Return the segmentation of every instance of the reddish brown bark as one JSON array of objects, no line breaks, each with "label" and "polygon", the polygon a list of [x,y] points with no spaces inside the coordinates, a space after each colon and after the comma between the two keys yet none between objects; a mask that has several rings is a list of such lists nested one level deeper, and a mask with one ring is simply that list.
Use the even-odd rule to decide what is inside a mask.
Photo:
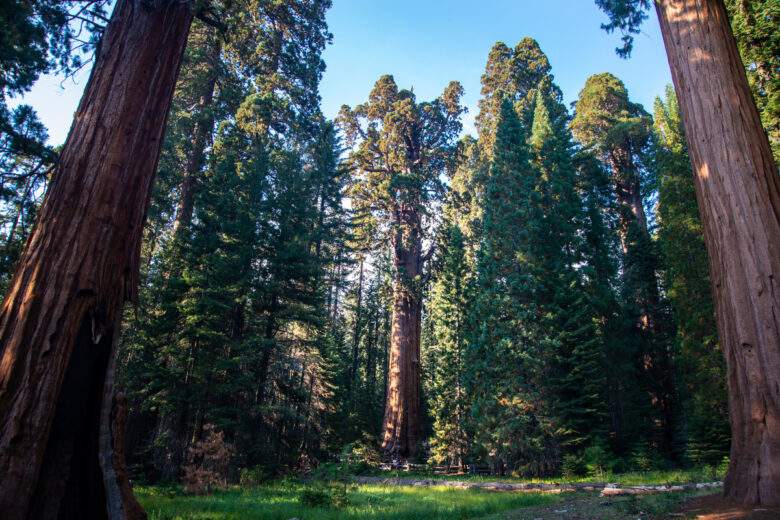
[{"label": "reddish brown bark", "polygon": [[99,457],[112,446],[104,431],[111,394],[113,359],[123,303],[135,296],[142,229],[165,122],[192,16],[188,2],[168,0],[118,0],[50,187],[0,313],[0,518],[11,520],[30,518],[106,518],[109,506],[117,517],[128,516],[127,505],[108,503],[118,495],[106,492],[107,467]]},{"label": "reddish brown bark", "polygon": [[727,360],[730,416],[732,430],[731,461],[724,492],[730,498],[746,504],[780,505],[780,288],[776,279],[780,273],[780,178],[754,103],[722,0],[658,0],[656,8],[679,100],[695,176],[695,186],[708,249],[719,336]]},{"label": "reddish brown bark", "polygon": [[396,232],[393,240],[395,273],[390,347],[388,365],[387,393],[383,425],[382,448],[388,456],[402,459],[413,458],[416,452],[420,426],[420,342],[422,306],[419,287],[423,264],[421,226],[419,211],[415,208],[398,208],[396,212]]}]

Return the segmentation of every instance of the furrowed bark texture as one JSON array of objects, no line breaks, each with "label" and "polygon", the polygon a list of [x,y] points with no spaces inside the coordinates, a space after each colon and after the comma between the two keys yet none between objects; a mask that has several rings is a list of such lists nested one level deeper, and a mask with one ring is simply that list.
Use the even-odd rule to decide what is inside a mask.
[{"label": "furrowed bark texture", "polygon": [[[176,0],[118,0],[50,188],[0,312],[0,518],[11,520],[34,518],[107,518],[106,482],[118,476],[106,475],[100,456],[113,445],[101,425],[108,418],[113,378],[113,358],[123,302],[135,298],[141,234],[165,122],[192,16],[188,2]],[[112,518],[132,518],[126,506],[114,504]]]},{"label": "furrowed bark texture", "polygon": [[417,209],[397,209],[397,231],[393,241],[394,253],[395,275],[387,389],[387,394],[383,426],[382,448],[388,456],[403,459],[415,457],[420,427],[420,344],[422,303],[417,287],[423,266],[420,216]]},{"label": "furrowed bark texture", "polygon": [[656,8],[680,104],[694,172],[696,191],[703,222],[712,278],[719,336],[727,360],[730,416],[732,430],[731,461],[724,491],[727,497],[745,504],[780,505],[780,289],[777,278],[780,273],[780,179],[750,91],[722,0],[657,0]]}]

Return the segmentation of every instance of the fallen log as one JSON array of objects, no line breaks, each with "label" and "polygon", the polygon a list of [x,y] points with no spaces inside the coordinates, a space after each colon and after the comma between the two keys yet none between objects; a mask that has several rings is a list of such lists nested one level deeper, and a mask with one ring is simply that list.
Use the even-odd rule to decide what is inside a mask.
[{"label": "fallen log", "polygon": [[722,486],[722,482],[711,482],[707,483],[696,483],[668,485],[645,485],[621,487],[613,484],[609,484],[602,489],[600,495],[603,496],[629,495],[639,495],[669,492],[675,492],[713,488],[718,488]]},{"label": "fallen log", "polygon": [[354,477],[354,482],[360,484],[371,484],[393,486],[421,486],[430,487],[434,486],[463,489],[480,489],[494,491],[559,493],[564,492],[594,492],[599,491],[602,496],[624,495],[628,494],[633,495],[715,488],[722,486],[721,482],[679,484],[669,485],[650,485],[622,486],[610,483],[549,483],[527,482],[520,483],[485,481],[474,481],[431,479],[368,477]]}]

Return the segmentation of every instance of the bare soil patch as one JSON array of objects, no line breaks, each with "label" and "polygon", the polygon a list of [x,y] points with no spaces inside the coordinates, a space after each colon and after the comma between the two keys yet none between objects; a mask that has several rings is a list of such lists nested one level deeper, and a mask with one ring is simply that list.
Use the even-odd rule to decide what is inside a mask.
[{"label": "bare soil patch", "polygon": [[748,507],[737,505],[725,499],[719,494],[714,494],[694,498],[686,502],[676,515],[680,518],[703,520],[780,520],[780,508],[774,507]]}]

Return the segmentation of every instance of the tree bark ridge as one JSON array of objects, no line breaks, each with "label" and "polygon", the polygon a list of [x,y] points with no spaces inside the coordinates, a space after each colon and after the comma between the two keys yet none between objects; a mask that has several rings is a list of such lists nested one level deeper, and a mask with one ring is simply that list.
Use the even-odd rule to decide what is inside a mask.
[{"label": "tree bark ridge", "polygon": [[780,505],[780,288],[776,279],[780,271],[780,178],[752,96],[722,0],[657,0],[656,7],[680,105],[695,177],[695,186],[708,249],[719,336],[727,360],[730,416],[732,430],[731,461],[724,494],[742,504]]},{"label": "tree bark ridge", "polygon": [[29,518],[105,518],[105,492],[102,488],[98,458],[102,402],[123,303],[136,298],[140,240],[166,118],[192,16],[189,2],[162,0],[119,0],[104,36],[51,185],[0,312],[0,473],[4,479],[0,492],[0,517],[9,520]]}]

